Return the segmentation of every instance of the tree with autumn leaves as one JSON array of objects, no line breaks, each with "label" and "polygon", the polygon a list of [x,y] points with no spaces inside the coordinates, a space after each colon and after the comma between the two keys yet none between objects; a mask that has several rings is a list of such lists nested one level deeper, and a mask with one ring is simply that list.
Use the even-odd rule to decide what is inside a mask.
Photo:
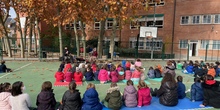
[{"label": "tree with autumn leaves", "polygon": [[[122,25],[126,23],[127,21],[132,20],[133,17],[138,14],[138,10],[143,10],[148,8],[146,4],[148,4],[146,0],[27,0],[23,1],[17,0],[12,0],[12,6],[15,10],[17,14],[17,17],[19,17],[19,13],[26,13],[27,15],[26,19],[27,23],[32,24],[36,23],[37,27],[37,35],[41,36],[40,30],[38,25],[40,21],[45,21],[49,24],[53,24],[53,25],[58,27],[59,31],[60,52],[60,55],[62,55],[62,48],[63,50],[62,41],[62,28],[65,24],[74,23],[75,25],[74,31],[76,39],[77,48],[78,52],[77,51],[77,56],[79,56],[79,47],[78,36],[82,36],[84,51],[83,57],[85,57],[85,46],[86,34],[85,27],[90,24],[94,22],[94,19],[101,21],[101,26],[99,39],[98,44],[98,51],[100,55],[102,52],[102,42],[104,35],[105,31],[104,26],[106,18],[113,18],[113,24],[111,40],[110,47],[111,58],[113,58],[114,46],[114,38],[116,37],[117,25],[119,22],[119,28],[122,28]],[[30,28],[36,28],[31,25],[25,25],[25,29],[20,31],[22,39],[26,37],[27,28],[30,36],[32,34],[31,30],[36,30]],[[80,26],[80,30],[76,30],[76,22],[79,22]],[[19,19],[17,19],[18,23],[19,25]],[[21,44],[23,41],[21,39]]]}]

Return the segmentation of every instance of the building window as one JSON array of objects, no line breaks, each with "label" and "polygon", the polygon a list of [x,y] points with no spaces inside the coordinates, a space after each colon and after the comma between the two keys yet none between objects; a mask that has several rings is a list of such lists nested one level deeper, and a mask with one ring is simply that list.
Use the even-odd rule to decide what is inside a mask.
[{"label": "building window", "polygon": [[113,27],[113,19],[108,19],[106,22],[106,29],[112,29]]},{"label": "building window", "polygon": [[189,22],[189,16],[182,16],[181,19],[181,24],[188,24]]},{"label": "building window", "polygon": [[146,21],[131,21],[130,25],[130,29],[138,29],[138,26],[146,26]]},{"label": "building window", "polygon": [[[162,40],[154,40],[153,43],[153,50],[162,50],[163,43]],[[146,43],[146,48],[147,50],[151,50],[152,48],[152,41],[151,40],[147,40]]]},{"label": "building window", "polygon": [[192,23],[195,24],[199,24],[200,20],[200,16],[198,15],[194,16],[192,16]]},{"label": "building window", "polygon": [[180,40],[180,45],[179,45],[181,49],[187,48],[188,44],[188,40]]},{"label": "building window", "polygon": [[213,40],[213,47],[212,45],[213,49],[220,49],[220,40]]},{"label": "building window", "polygon": [[[74,23],[69,23],[71,24],[66,24],[65,26],[65,30],[74,30]],[[76,22],[76,26],[79,31],[80,27],[79,22]],[[85,29],[85,26],[84,27]]]},{"label": "building window", "polygon": [[153,23],[155,22],[152,21],[147,21],[147,27],[154,27],[163,28],[163,20],[156,20],[155,23],[155,27]]},{"label": "building window", "polygon": [[210,24],[211,22],[211,15],[203,15],[203,23]]},{"label": "building window", "polygon": [[209,40],[201,40],[201,47],[199,48],[204,49],[206,49],[207,44],[209,47],[208,43],[209,45]]},{"label": "building window", "polygon": [[94,25],[94,29],[97,30],[101,29],[100,28],[100,22],[99,21],[95,21]]},{"label": "building window", "polygon": [[216,15],[215,16],[215,23],[220,23],[220,14]]},{"label": "building window", "polygon": [[158,5],[161,6],[162,6],[166,3],[164,1],[166,0],[149,0],[148,2],[149,6],[155,6],[155,2],[157,7]]}]

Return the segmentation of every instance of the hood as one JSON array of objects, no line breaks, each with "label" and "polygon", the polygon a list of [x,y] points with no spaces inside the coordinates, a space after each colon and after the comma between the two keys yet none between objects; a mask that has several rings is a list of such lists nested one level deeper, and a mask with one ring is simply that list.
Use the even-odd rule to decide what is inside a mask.
[{"label": "hood", "polygon": [[213,83],[208,83],[207,85],[207,81],[203,83],[202,82],[202,87],[205,88],[209,88],[209,89],[213,88],[214,89],[219,88],[219,86],[220,82],[213,80]]},{"label": "hood", "polygon": [[133,93],[137,92],[137,91],[134,86],[130,85],[131,86],[126,86],[124,90],[125,91],[129,93],[129,94],[133,94]]},{"label": "hood", "polygon": [[98,97],[98,93],[97,92],[94,88],[89,88],[91,89],[86,90],[85,95],[86,97],[91,98],[97,98]]},{"label": "hood", "polygon": [[115,86],[117,87],[112,87],[107,90],[107,93],[112,93],[114,91],[120,91],[120,90],[119,86]]},{"label": "hood", "polygon": [[169,82],[165,82],[165,84],[164,84],[166,88],[167,88],[171,90],[177,89],[177,84],[175,83]]},{"label": "hood", "polygon": [[197,88],[201,88],[202,89],[201,83],[197,82],[196,81],[195,85]]},{"label": "hood", "polygon": [[170,66],[166,66],[166,68],[171,70],[175,70],[175,67],[171,65]]},{"label": "hood", "polygon": [[38,101],[42,103],[50,103],[51,101],[52,99],[53,101],[54,93],[53,92],[47,91],[41,91],[39,95],[38,96]]},{"label": "hood", "polygon": [[8,101],[9,96],[11,96],[11,93],[7,92],[1,92],[0,95],[0,102]]}]

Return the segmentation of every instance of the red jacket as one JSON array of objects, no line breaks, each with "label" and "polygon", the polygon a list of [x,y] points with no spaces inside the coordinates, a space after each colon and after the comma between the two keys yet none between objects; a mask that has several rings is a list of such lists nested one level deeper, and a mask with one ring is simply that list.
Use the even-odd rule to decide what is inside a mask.
[{"label": "red jacket", "polygon": [[112,82],[118,82],[119,79],[118,78],[119,75],[117,71],[111,71],[110,74],[110,78]]},{"label": "red jacket", "polygon": [[80,72],[75,72],[73,76],[73,79],[77,82],[82,82],[83,78],[83,74]]},{"label": "red jacket", "polygon": [[55,74],[56,82],[59,82],[64,80],[64,73],[62,72],[56,72]]},{"label": "red jacket", "polygon": [[132,78],[140,78],[141,74],[142,73],[137,70],[135,70],[132,75]]},{"label": "red jacket", "polygon": [[125,67],[128,68],[130,68],[131,65],[130,62],[126,62],[126,63]]},{"label": "red jacket", "polygon": [[64,74],[64,78],[66,82],[71,82],[72,80],[73,74],[71,72],[67,72]]},{"label": "red jacket", "polygon": [[143,106],[150,105],[152,97],[151,97],[150,93],[150,89],[147,87],[145,88],[140,88],[138,91],[138,106]]},{"label": "red jacket", "polygon": [[68,69],[72,69],[72,67],[70,63],[66,64],[64,69],[63,71],[64,75],[66,73]]}]

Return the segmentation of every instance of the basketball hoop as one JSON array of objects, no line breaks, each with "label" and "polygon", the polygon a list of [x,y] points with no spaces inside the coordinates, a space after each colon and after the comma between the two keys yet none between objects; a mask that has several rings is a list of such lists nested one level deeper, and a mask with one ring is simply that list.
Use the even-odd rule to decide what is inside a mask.
[{"label": "basketball hoop", "polygon": [[152,36],[147,36],[145,37],[149,40],[152,39]]}]

